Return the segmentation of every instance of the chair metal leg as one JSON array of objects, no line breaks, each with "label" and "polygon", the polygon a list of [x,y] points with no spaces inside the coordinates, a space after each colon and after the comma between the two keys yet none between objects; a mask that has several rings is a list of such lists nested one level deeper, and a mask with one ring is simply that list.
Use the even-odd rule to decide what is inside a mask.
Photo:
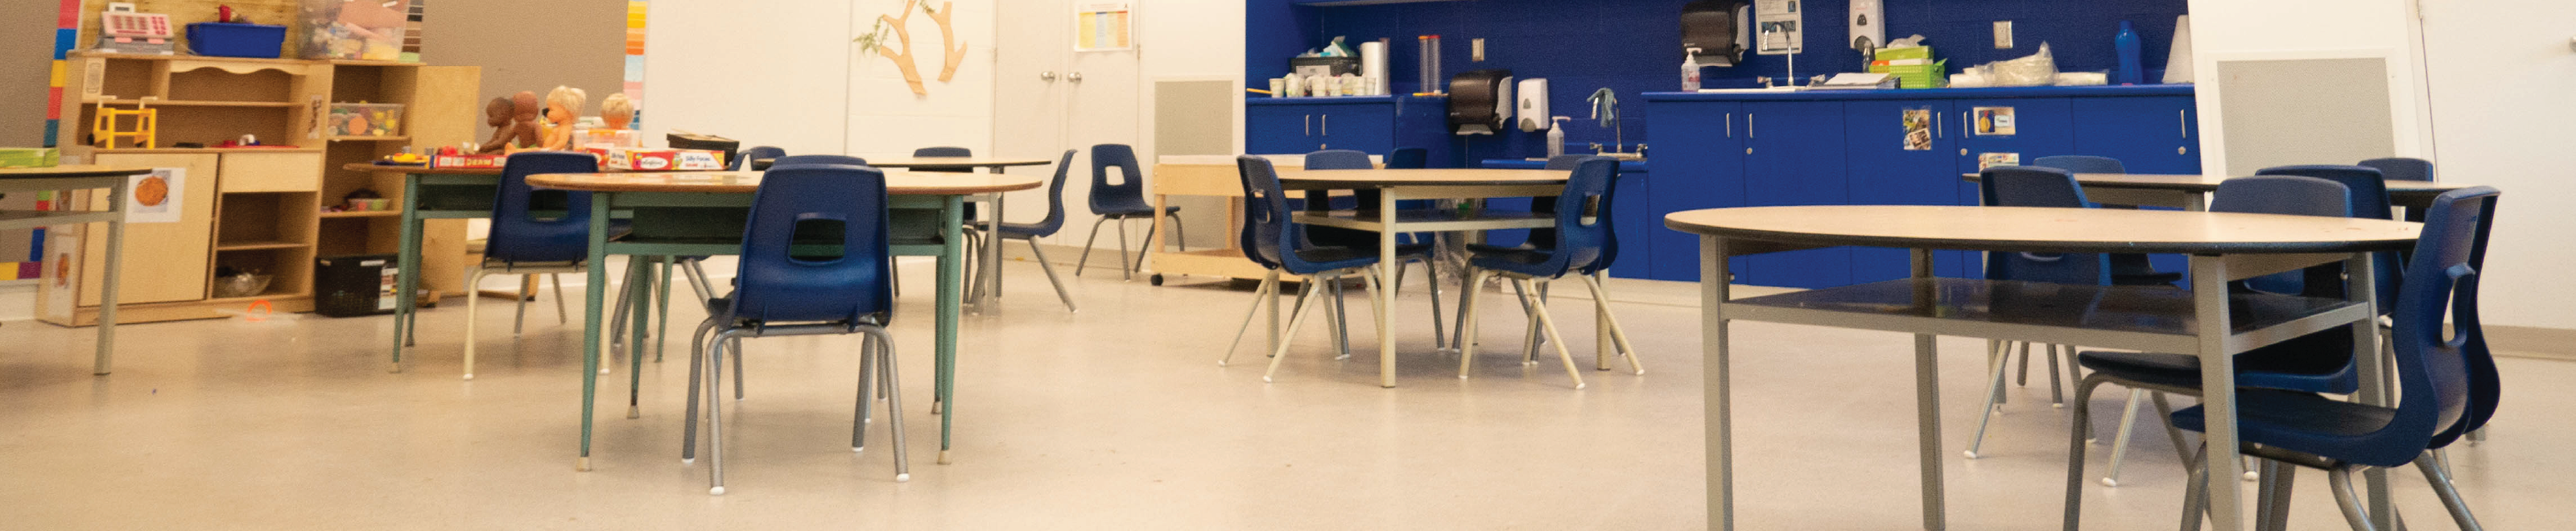
[{"label": "chair metal leg", "polygon": [[2205,461],[2207,454],[2207,448],[2199,448],[2191,458],[2185,461],[2191,472],[2187,480],[2184,509],[2181,515],[2181,528],[2185,531],[2199,531],[2208,507],[2208,484],[2210,480]]},{"label": "chair metal leg", "polygon": [[[906,434],[902,411],[899,373],[891,335],[882,329],[873,329],[866,332],[876,337],[878,360],[882,366],[880,376],[886,390],[892,440],[894,446],[896,474],[895,482],[907,482],[909,478]],[[866,403],[863,396],[860,403]]]},{"label": "chair metal leg", "polygon": [[1532,293],[1536,289],[1525,287],[1524,283],[1507,279],[1506,283],[1512,285],[1524,308],[1525,328],[1522,363],[1526,365],[1534,365],[1539,347],[1543,337],[1538,325],[1537,313],[1544,311],[1545,297],[1542,292],[1533,300]]},{"label": "chair metal leg", "polygon": [[463,380],[470,380],[474,379],[474,368],[477,351],[477,328],[480,298],[476,287],[488,271],[478,263],[469,269],[466,275],[467,307],[465,334],[463,353]]},{"label": "chair metal leg", "polygon": [[568,324],[568,311],[566,310],[565,293],[561,284],[560,274],[547,274],[548,278],[553,286],[553,297],[558,310],[558,325]]},{"label": "chair metal leg", "polygon": [[1221,367],[1228,366],[1232,355],[1237,349],[1242,338],[1248,332],[1253,321],[1269,298],[1270,291],[1276,289],[1278,281],[1276,272],[1271,272],[1261,281],[1254,294],[1254,302],[1248,309],[1242,325],[1238,328],[1238,334],[1229,342],[1227,351],[1217,364]]},{"label": "chair metal leg", "polygon": [[[608,354],[613,355],[624,352],[633,346],[627,343],[626,330],[630,322],[629,313],[632,309],[635,283],[638,279],[637,263],[631,261],[643,260],[641,256],[630,256],[625,278],[617,288],[617,297],[609,324],[608,339],[610,346]],[[600,374],[607,374],[608,364],[602,362]]]},{"label": "chair metal leg", "polygon": [[866,427],[872,423],[871,412],[871,397],[878,381],[876,374],[878,357],[876,351],[877,344],[873,335],[862,334],[862,340],[857,388],[857,394],[854,401],[854,411],[851,447],[854,453],[864,452]]},{"label": "chair metal leg", "polygon": [[660,317],[654,334],[655,340],[653,346],[653,360],[657,363],[662,361],[667,340],[670,318],[669,310],[671,294],[672,275],[674,262],[672,257],[662,257],[654,286],[656,298],[656,315]]},{"label": "chair metal leg", "polygon": [[[1585,387],[1581,374],[1558,330],[1542,301],[1534,315],[1546,337],[1553,343],[1561,361],[1574,384],[1574,388],[1579,390]],[[1528,279],[1514,279],[1526,287],[1533,285],[1533,281]],[[1531,287],[1526,291],[1535,291],[1537,288]]]},{"label": "chair metal leg", "polygon": [[[1309,277],[1301,294],[1300,299],[1283,336],[1292,336],[1303,324],[1314,308],[1322,302],[1323,295],[1320,291],[1324,283],[1333,281],[1330,279]],[[1292,342],[1285,337],[1274,347],[1268,367],[1263,377],[1265,383],[1272,382],[1276,372],[1284,358],[1286,350]]]},{"label": "chair metal leg", "polygon": [[[1116,232],[1119,239],[1120,252],[1117,266],[1122,274],[1122,280],[1132,280],[1132,274],[1136,269],[1128,267],[1130,263],[1129,242],[1125,231],[1126,219],[1122,218],[1118,221],[1120,227]],[[1141,266],[1141,252],[1134,258],[1139,267]]]},{"label": "chair metal leg", "polygon": [[2354,467],[2339,466],[2328,470],[2331,489],[2338,504],[2350,527],[2357,531],[2376,531],[2354,490],[2351,477]]},{"label": "chair metal leg", "polygon": [[1472,267],[1460,294],[1458,330],[1454,344],[1459,350],[1459,378],[1468,379],[1475,351],[1477,328],[1477,313],[1476,299],[1481,287],[1489,272]]},{"label": "chair metal leg", "polygon": [[1983,404],[1980,410],[1980,418],[1978,426],[1969,449],[1963,451],[1964,458],[1972,460],[1979,458],[1984,436],[1995,413],[2001,388],[2004,384],[2006,370],[2009,364],[2010,353],[1989,356],[1988,385]]},{"label": "chair metal leg", "polygon": [[719,325],[717,317],[711,316],[698,326],[691,343],[689,388],[684,418],[684,432],[682,460],[684,464],[693,462],[696,455],[697,430],[699,425],[706,352],[710,335]]},{"label": "chair metal leg", "polygon": [[1451,341],[1449,351],[1454,352],[1461,352],[1463,348],[1462,342],[1472,341],[1472,336],[1467,335],[1465,320],[1469,312],[1471,300],[1471,294],[1481,290],[1482,286],[1475,282],[1466,282],[1467,278],[1473,276],[1471,267],[1469,274],[1462,274],[1462,283],[1458,297],[1458,311],[1460,315],[1460,320],[1452,324]]},{"label": "chair metal leg", "polygon": [[1180,252],[1188,252],[1185,228],[1180,216],[1175,212],[1168,215],[1174,230],[1173,235],[1175,244]]},{"label": "chair metal leg", "polygon": [[2164,393],[2158,392],[2149,392],[2151,402],[2156,408],[2157,414],[2155,418],[2157,424],[2164,425],[2171,444],[2179,456],[2189,462],[2189,449],[2197,446],[2186,442],[2181,430],[2172,426],[2170,422],[2163,419],[2170,419],[2173,411]]},{"label": "chair metal leg", "polygon": [[1583,279],[1592,292],[1596,305],[1596,310],[1600,312],[1606,325],[1599,333],[1608,335],[1615,343],[1619,352],[1630,365],[1635,375],[1643,375],[1645,371],[1632,345],[1608,303],[1607,291],[1598,278],[1587,276]]},{"label": "chair metal leg", "polygon": [[[2069,432],[2067,476],[2065,486],[2063,529],[2070,531],[2078,529],[2081,507],[2082,481],[2089,428],[2089,396],[2105,381],[2096,379],[2087,379],[2076,384],[2072,421]],[[1990,349],[1990,353],[2001,350],[1999,346],[1994,349]]]},{"label": "chair metal leg", "polygon": [[1078,313],[1078,307],[1061,281],[1042,248],[1034,239],[1026,240],[1031,247],[1034,255],[1060,299],[1065,305],[1070,313]]},{"label": "chair metal leg", "polygon": [[535,275],[521,275],[522,279],[521,285],[515,293],[515,298],[514,322],[512,336],[517,337],[523,335],[526,307],[535,290]]},{"label": "chair metal leg", "polygon": [[[2015,377],[2015,386],[2020,387],[2027,387],[2028,371],[2030,364],[2030,354],[2025,346],[2019,358],[2017,373]],[[2050,346],[2048,353],[2053,355],[2053,346]]]},{"label": "chair metal leg", "polygon": [[2053,408],[2064,408],[2064,401],[2062,391],[2061,371],[2059,365],[2060,351],[2071,351],[2073,346],[2059,345],[2050,345],[2048,348],[2047,365],[2049,373],[2048,377]]},{"label": "chair metal leg", "polygon": [[1446,333],[1448,329],[1446,325],[1447,321],[1443,315],[1441,300],[1443,296],[1438,275],[1439,270],[1436,260],[1425,259],[1426,284],[1428,288],[1433,319],[1431,325],[1435,341],[1435,350],[1448,350],[1449,342]]},{"label": "chair metal leg", "polygon": [[1093,244],[1096,243],[1097,237],[1102,225],[1113,219],[1109,217],[1102,217],[1095,221],[1094,227],[1086,241],[1083,251],[1078,259],[1077,264],[1076,276],[1081,275],[1087,264],[1088,255],[1091,254]]},{"label": "chair metal leg", "polygon": [[2295,466],[2266,460],[2270,467],[2262,473],[2263,482],[2273,485],[2271,489],[2275,505],[2268,508],[2265,525],[2272,531],[2283,531],[2288,529],[2287,524],[2294,494],[2295,479],[2299,469]]},{"label": "chair metal leg", "polygon": [[[2144,400],[2147,391],[2143,389],[2132,389],[2120,420],[2120,427],[2116,433],[2107,472],[2100,482],[2106,487],[2118,487],[2117,481],[2137,420],[2140,405]],[[2086,399],[2079,395],[2078,401]]]},{"label": "chair metal leg", "polygon": [[[1369,266],[1362,271],[1364,293],[1369,303],[1372,313],[1369,322],[1374,323],[1382,322],[1377,318],[1387,315],[1392,309],[1381,305],[1380,291],[1384,282],[1379,279],[1391,270],[1387,265],[1383,264]],[[1392,333],[1387,330],[1378,330],[1381,336]],[[1392,356],[1393,352],[1382,352],[1381,355]]]},{"label": "chair metal leg", "polygon": [[724,459],[721,411],[723,407],[718,399],[721,393],[722,371],[729,344],[737,331],[729,330],[716,335],[709,344],[705,378],[706,393],[705,402],[708,432],[707,439],[711,461],[709,470],[710,486],[709,495],[723,495],[725,491],[723,476]]},{"label": "chair metal leg", "polygon": [[2482,529],[2465,503],[2445,467],[2436,462],[2429,452],[2413,462],[2426,478],[2432,489],[2441,500],[2459,528],[2465,531],[2481,531]]},{"label": "chair metal leg", "polygon": [[1336,360],[1346,360],[1352,357],[1349,345],[1349,330],[1346,309],[1346,299],[1345,288],[1340,278],[1325,281],[1326,291],[1330,300],[1332,317],[1331,327],[1336,343]]},{"label": "chair metal leg", "polygon": [[[1149,255],[1160,250],[1159,248],[1146,248],[1153,244],[1156,232],[1152,223],[1153,219],[1148,218],[1148,230],[1139,242],[1138,250],[1130,269],[1132,271],[1141,271],[1142,263]],[[1123,222],[1122,224],[1122,236],[1123,234]]]},{"label": "chair metal leg", "polygon": [[734,369],[734,398],[738,401],[745,399],[744,383],[743,358],[741,352],[741,340],[737,336],[729,347],[734,353],[733,359]]}]

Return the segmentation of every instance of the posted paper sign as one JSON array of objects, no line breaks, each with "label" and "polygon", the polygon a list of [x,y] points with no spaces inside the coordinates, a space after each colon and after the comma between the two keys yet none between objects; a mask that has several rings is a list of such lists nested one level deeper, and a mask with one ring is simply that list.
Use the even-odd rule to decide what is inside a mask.
[{"label": "posted paper sign", "polygon": [[1076,8],[1075,51],[1100,51],[1129,49],[1133,46],[1131,29],[1133,12],[1131,4],[1123,2],[1080,3]]},{"label": "posted paper sign", "polygon": [[175,223],[181,220],[186,168],[155,168],[150,174],[130,176],[124,206],[127,223]]},{"label": "posted paper sign", "polygon": [[1972,107],[1974,134],[1981,136],[2009,136],[2017,134],[2014,107]]}]

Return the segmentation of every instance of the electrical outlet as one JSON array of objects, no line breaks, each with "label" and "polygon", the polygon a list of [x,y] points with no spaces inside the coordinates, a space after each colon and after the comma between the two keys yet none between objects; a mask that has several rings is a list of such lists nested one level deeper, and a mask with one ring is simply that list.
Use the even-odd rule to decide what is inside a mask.
[{"label": "electrical outlet", "polygon": [[1997,21],[1993,22],[1994,44],[1995,49],[2010,49],[2014,47],[2013,30],[2013,22],[2008,21]]},{"label": "electrical outlet", "polygon": [[1486,57],[1485,48],[1485,39],[1481,38],[1471,39],[1471,62],[1484,62]]}]

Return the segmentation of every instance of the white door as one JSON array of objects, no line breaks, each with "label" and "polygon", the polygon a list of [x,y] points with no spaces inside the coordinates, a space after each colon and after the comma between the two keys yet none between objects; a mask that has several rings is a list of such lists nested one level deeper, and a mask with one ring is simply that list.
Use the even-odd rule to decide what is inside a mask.
[{"label": "white door", "polygon": [[2554,275],[2568,263],[2576,263],[2576,248],[2565,244],[2576,239],[2576,180],[2567,179],[2565,168],[2576,167],[2576,150],[2570,150],[2565,130],[2576,121],[2576,105],[2569,96],[2576,83],[2576,20],[2576,3],[2559,0],[2518,0],[2496,5],[2466,2],[2424,2],[2422,20],[2439,180],[2495,186],[2504,192],[2494,226],[2486,286],[2512,288],[2483,290],[2483,320],[2490,325],[2576,328],[2576,312],[2568,312],[2567,300],[2576,300],[2576,285]]},{"label": "white door", "polygon": [[[1088,210],[1091,145],[1108,143],[1139,145],[1140,82],[1136,50],[1074,52],[1075,5],[1090,3],[1079,0],[1005,0],[999,8],[999,24],[994,135],[994,146],[998,154],[1055,158],[1065,149],[1079,149],[1064,192],[1067,212],[1066,229],[1048,240],[1048,244],[1080,246],[1095,219]],[[1042,217],[1046,204],[1035,200],[1010,203],[1011,220]],[[1103,231],[1098,243],[1114,254],[1116,250],[1115,234]],[[1142,245],[1143,223],[1138,222],[1130,239],[1131,250]],[[1110,263],[1094,255],[1095,265]]]}]

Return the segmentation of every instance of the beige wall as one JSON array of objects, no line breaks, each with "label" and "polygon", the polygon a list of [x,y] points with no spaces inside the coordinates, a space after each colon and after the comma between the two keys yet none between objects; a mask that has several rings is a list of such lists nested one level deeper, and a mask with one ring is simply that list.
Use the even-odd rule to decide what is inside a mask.
[{"label": "beige wall", "polygon": [[[39,7],[12,7],[10,16],[0,17],[0,146],[30,147],[43,145],[43,126],[55,26],[54,5],[49,3]],[[29,13],[17,13],[22,9],[40,9],[42,16],[21,16]]]},{"label": "beige wall", "polygon": [[[625,2],[606,1],[544,2],[542,9],[523,1],[493,0],[435,0],[426,4],[422,42],[423,61],[432,65],[482,66],[481,101],[523,90],[536,92],[540,96],[559,84],[586,90],[591,100],[583,115],[597,116],[599,100],[623,89]],[[489,138],[489,128],[480,128],[477,138]]]}]

